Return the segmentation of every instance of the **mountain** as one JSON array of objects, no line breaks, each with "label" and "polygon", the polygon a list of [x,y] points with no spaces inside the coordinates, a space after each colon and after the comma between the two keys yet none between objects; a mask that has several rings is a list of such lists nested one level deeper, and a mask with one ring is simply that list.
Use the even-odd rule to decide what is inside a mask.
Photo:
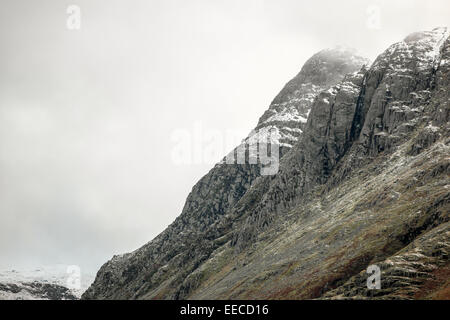
[{"label": "mountain", "polygon": [[279,137],[279,142],[281,147],[290,148],[295,144],[303,131],[315,97],[321,92],[340,82],[346,74],[357,71],[364,65],[370,64],[368,60],[360,56],[351,48],[338,47],[330,49],[322,50],[311,57],[304,65],[299,74],[289,81],[281,91],[275,98],[268,109],[259,120],[258,124],[254,131],[260,132],[274,129]]},{"label": "mountain", "polygon": [[67,271],[67,266],[59,265],[54,266],[47,266],[29,270],[25,269],[0,271],[0,300],[75,300],[80,299],[81,295],[93,281],[91,276],[84,274],[80,278],[80,287],[77,289],[68,287],[68,280],[70,275]]},{"label": "mountain", "polygon": [[[264,132],[271,127],[276,133],[276,141],[281,147],[279,170],[275,175],[261,175],[260,165],[219,163],[195,185],[180,216],[163,233],[141,248],[131,253],[114,257],[99,270],[95,282],[83,295],[83,299],[250,299],[435,298],[449,298],[449,277],[448,252],[450,243],[449,200],[450,147],[449,124],[450,48],[449,31],[444,27],[429,31],[415,33],[388,48],[369,68],[363,59],[344,49],[325,50],[312,57],[297,76],[286,85],[261,118],[256,129]],[[381,268],[381,290],[368,290],[366,269],[372,264]],[[251,140],[251,134],[244,142]]]},{"label": "mountain", "polygon": [[[99,277],[104,277],[103,281],[117,287],[117,292],[111,289],[104,297],[123,297],[117,294],[124,283],[132,286],[126,296],[128,298],[136,298],[145,293],[149,284],[144,280],[150,278],[162,288],[180,286],[187,274],[195,270],[197,264],[207,258],[207,253],[199,253],[204,249],[197,246],[198,241],[207,237],[211,228],[215,229],[227,216],[226,215],[246,192],[260,175],[261,167],[257,164],[230,164],[222,161],[197,183],[188,197],[181,215],[161,234],[148,244],[133,253],[114,257],[111,261],[102,267]],[[346,73],[359,70],[366,60],[345,49],[337,48],[319,52],[308,60],[298,75],[287,84],[271,104],[268,110],[261,118],[256,128],[244,141],[244,145],[257,134],[261,136],[271,130],[275,130],[276,143],[280,146],[280,157],[289,151],[300,135],[315,96],[322,90],[342,80]],[[171,269],[173,265],[184,265],[173,269],[178,269],[177,274],[168,283],[165,268]],[[97,296],[95,284],[83,297]],[[170,294],[173,299],[179,297],[177,290],[172,290]],[[137,292],[135,282],[144,284]],[[239,146],[230,153],[237,153]],[[216,232],[221,232],[218,228]]]}]

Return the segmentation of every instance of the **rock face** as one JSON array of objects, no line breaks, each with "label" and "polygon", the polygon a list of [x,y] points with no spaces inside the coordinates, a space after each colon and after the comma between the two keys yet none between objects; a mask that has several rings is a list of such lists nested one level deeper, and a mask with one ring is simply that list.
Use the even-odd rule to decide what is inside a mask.
[{"label": "rock face", "polygon": [[383,286],[378,290],[369,290],[367,287],[367,273],[364,271],[350,278],[346,283],[339,287],[326,293],[323,297],[335,299],[366,299],[370,298],[397,299],[412,299],[410,298],[423,299],[432,298],[439,299],[449,299],[450,266],[448,264],[448,253],[450,249],[449,235],[448,233],[450,226],[448,222],[439,226],[420,236],[413,242],[397,253],[393,256],[377,264],[380,269],[383,276],[382,280]]},{"label": "rock face", "polygon": [[364,65],[370,64],[368,60],[359,56],[351,49],[338,47],[336,48],[323,50],[316,54],[307,61],[298,75],[288,82],[282,90],[275,98],[268,109],[259,120],[256,130],[267,130],[272,127],[279,133],[281,146],[291,148],[297,141],[303,131],[315,97],[321,92],[340,82],[345,75],[357,71]]},{"label": "rock face", "polygon": [[[258,123],[257,129],[275,127],[282,154],[279,172],[272,176],[260,176],[260,167],[256,165],[219,164],[195,186],[180,217],[165,231],[151,242],[132,253],[115,257],[101,268],[94,283],[82,297],[86,299],[223,299],[384,298],[448,298],[448,266],[450,194],[450,125],[450,43],[448,30],[443,27],[427,32],[415,33],[383,52],[370,67],[363,66],[364,60],[343,50],[323,51],[311,58],[296,77],[287,84]],[[365,286],[366,267],[372,264],[380,265],[382,290],[372,291]]]},{"label": "rock face", "polygon": [[[195,185],[187,200],[181,215],[162,233],[152,241],[133,253],[115,257],[103,266],[97,278],[97,283],[106,283],[117,289],[105,291],[99,286],[94,285],[84,294],[84,298],[115,298],[119,297],[138,298],[152,290],[158,297],[181,298],[179,288],[187,275],[197,267],[209,254],[201,251],[211,247],[208,243],[205,248],[199,247],[200,242],[212,236],[211,229],[217,234],[221,232],[218,226],[226,219],[226,214],[241,198],[260,175],[261,166],[249,164],[233,164],[219,163]],[[257,134],[263,136],[271,130],[275,131],[275,143],[279,144],[281,157],[288,152],[301,134],[314,98],[320,91],[342,80],[346,73],[358,70],[368,61],[347,50],[337,48],[322,51],[312,57],[305,65],[297,76],[289,82],[272,103],[267,111],[261,118],[255,130],[244,140],[243,145]],[[121,295],[119,292],[124,284],[132,286],[126,295]],[[226,242],[227,237],[215,241]]]}]

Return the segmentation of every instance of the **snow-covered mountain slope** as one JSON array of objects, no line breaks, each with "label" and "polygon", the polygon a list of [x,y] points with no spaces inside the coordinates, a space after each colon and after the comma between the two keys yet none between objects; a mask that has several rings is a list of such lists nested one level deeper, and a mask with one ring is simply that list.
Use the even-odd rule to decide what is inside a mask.
[{"label": "snow-covered mountain slope", "polygon": [[93,276],[88,274],[77,274],[77,270],[64,265],[57,265],[55,266],[49,266],[32,269],[24,269],[6,270],[0,271],[0,300],[70,300],[79,299],[81,295],[89,286],[93,281]]},{"label": "snow-covered mountain slope", "polygon": [[341,81],[346,74],[359,71],[362,66],[369,65],[369,61],[356,53],[354,49],[343,47],[334,47],[336,48],[322,50],[311,57],[304,65],[299,73],[290,81],[286,85],[282,90],[275,98],[268,109],[260,119],[255,130],[261,137],[261,133],[272,131],[280,146],[290,149],[297,142],[303,131],[314,100],[319,93],[327,89]]}]

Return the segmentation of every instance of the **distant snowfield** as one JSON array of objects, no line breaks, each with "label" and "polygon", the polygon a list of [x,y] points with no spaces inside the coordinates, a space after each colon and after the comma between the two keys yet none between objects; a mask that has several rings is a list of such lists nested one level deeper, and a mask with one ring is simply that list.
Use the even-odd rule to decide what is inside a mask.
[{"label": "distant snowfield", "polygon": [[[73,267],[66,265],[56,265],[54,266],[48,266],[31,269],[0,270],[0,300],[15,300],[19,299],[24,300],[44,300],[49,299],[38,294],[34,294],[29,288],[29,284],[37,282],[41,284],[58,285],[69,289],[71,294],[78,298],[80,298],[82,294],[90,285],[95,280],[95,275],[91,274],[85,274]],[[4,288],[7,287],[12,287],[9,285],[16,285],[20,290],[12,290],[17,292],[13,292]]]}]

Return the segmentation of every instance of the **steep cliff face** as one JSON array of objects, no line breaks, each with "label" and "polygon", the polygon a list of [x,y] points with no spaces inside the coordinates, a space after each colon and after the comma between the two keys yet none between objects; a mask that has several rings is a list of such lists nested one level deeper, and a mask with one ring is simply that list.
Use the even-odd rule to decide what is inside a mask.
[{"label": "steep cliff face", "polygon": [[337,47],[332,49],[326,49],[319,52],[309,59],[302,68],[299,74],[286,84],[286,85],[275,98],[268,109],[259,120],[256,130],[264,130],[268,128],[274,128],[280,134],[280,145],[290,148],[295,144],[302,133],[306,124],[311,107],[316,96],[321,92],[340,82],[345,75],[357,71],[364,65],[369,65],[368,60],[356,54],[354,50],[347,48]]},{"label": "steep cliff face", "polygon": [[[291,147],[282,157],[278,174],[274,176],[259,176],[259,167],[219,164],[195,186],[182,214],[166,231],[144,247],[130,254],[114,258],[102,267],[93,286],[84,294],[84,298],[290,298],[394,297],[407,298],[433,297],[433,289],[443,295],[446,289],[426,281],[448,272],[449,212],[449,189],[450,43],[448,29],[442,28],[431,31],[412,34],[380,55],[370,68],[331,68],[338,74],[342,71],[350,73],[333,83],[340,77],[333,72],[321,73],[325,64],[308,62],[298,76],[287,85],[260,120],[258,127],[275,125],[280,132],[295,123],[302,132],[296,139],[279,139]],[[365,268],[374,263],[387,270],[384,285],[390,289],[375,293],[362,288]],[[315,93],[309,110],[303,110],[301,101],[309,101],[310,88],[317,85],[320,80],[323,87]],[[245,186],[229,196],[237,180],[244,181]],[[421,278],[412,281],[412,268],[421,273]],[[293,120],[308,116],[307,123]],[[220,197],[216,212],[214,206],[216,197]],[[430,270],[442,270],[435,276]],[[289,119],[280,124],[277,119]]]},{"label": "steep cliff face", "polygon": [[[326,91],[320,93],[314,103],[303,137],[282,162],[278,176],[259,180],[258,183],[266,185],[267,193],[255,192],[259,196],[256,200],[250,191],[241,199],[241,203],[246,204],[245,211],[250,212],[243,229],[238,229],[236,243],[239,247],[250,241],[280,213],[304,202],[308,195],[316,186],[329,182],[340,183],[343,176],[362,164],[370,162],[373,157],[384,151],[389,151],[412,137],[415,131],[426,123],[428,124],[416,138],[426,140],[425,146],[431,145],[439,136],[437,127],[447,123],[448,117],[446,109],[448,101],[445,95],[448,90],[446,74],[446,46],[449,33],[444,27],[430,32],[417,33],[409,36],[403,41],[393,45],[377,58],[369,70],[362,69],[359,73],[348,75],[342,82]],[[335,170],[337,164],[346,168],[347,171]],[[253,198],[249,207],[246,197]],[[434,122],[426,122],[431,118],[436,118]],[[346,154],[346,161],[339,161]]]},{"label": "steep cliff face", "polygon": [[[215,245],[209,242],[199,247],[200,242],[222,236],[219,225],[227,221],[227,214],[261,174],[261,165],[249,164],[248,158],[245,164],[231,164],[223,162],[218,164],[194,186],[187,199],[181,215],[162,233],[149,243],[132,253],[114,257],[102,267],[93,286],[84,294],[84,298],[139,298],[151,291],[155,297],[180,298],[180,287],[186,278],[203,260],[207,259],[210,251]],[[280,157],[287,153],[300,136],[314,98],[322,90],[341,81],[346,73],[359,70],[363,64],[368,64],[367,60],[347,49],[338,48],[321,51],[308,60],[298,75],[288,83],[274,100],[267,111],[261,118],[256,128],[243,142],[244,147],[251,139],[262,139],[270,132],[280,150]]]},{"label": "steep cliff face", "polygon": [[303,137],[285,157],[282,161],[279,173],[274,177],[266,177],[259,179],[239,203],[243,207],[238,209],[247,212],[245,222],[239,227],[235,227],[235,234],[232,243],[239,249],[254,241],[256,236],[275,220],[280,214],[301,203],[315,186],[325,183],[336,164],[348,148],[354,114],[364,78],[364,68],[360,71],[346,76],[342,82],[319,94],[314,102],[310,116]]}]

